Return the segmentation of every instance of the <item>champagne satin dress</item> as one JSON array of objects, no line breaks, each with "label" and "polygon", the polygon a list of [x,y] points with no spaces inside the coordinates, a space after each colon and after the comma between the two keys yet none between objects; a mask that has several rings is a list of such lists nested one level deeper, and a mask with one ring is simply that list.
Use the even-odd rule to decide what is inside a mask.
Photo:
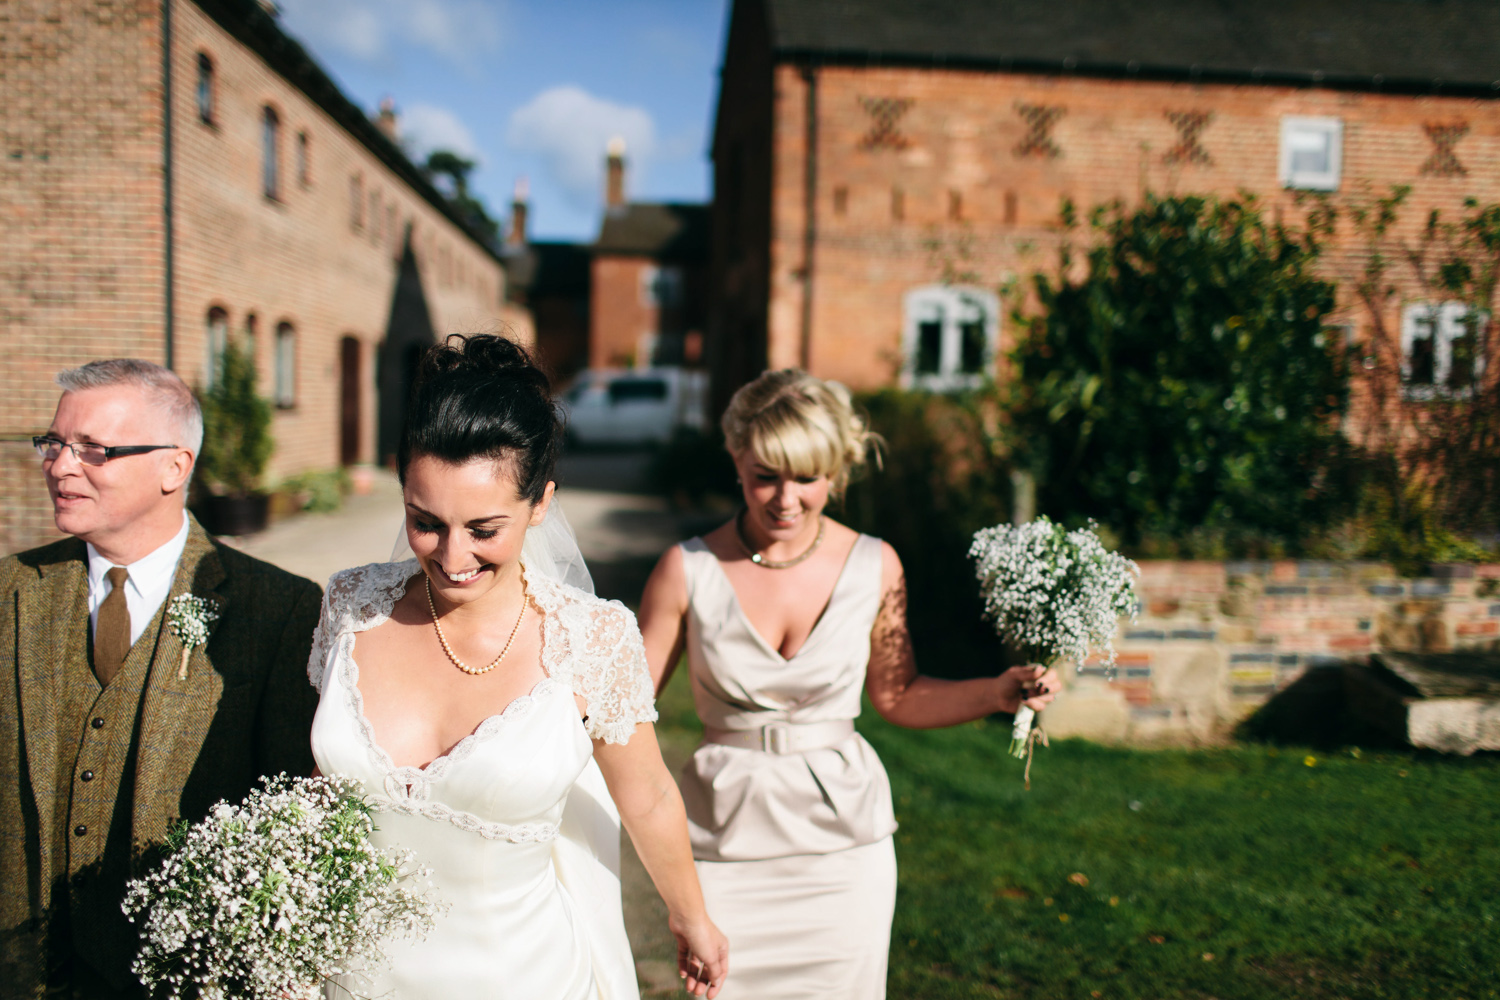
[{"label": "champagne satin dress", "polygon": [[681,784],[697,867],[710,914],[731,942],[730,972],[720,1000],[868,1000],[883,997],[897,877],[892,835],[896,827],[888,778],[873,748],[854,731],[870,653],[870,637],[880,602],[881,542],[863,534],[856,541],[822,615],[804,645],[790,658],[782,657],[750,624],[717,558],[698,537],[682,544],[689,597],[686,646],[695,707],[706,728],[706,739],[682,771]]}]

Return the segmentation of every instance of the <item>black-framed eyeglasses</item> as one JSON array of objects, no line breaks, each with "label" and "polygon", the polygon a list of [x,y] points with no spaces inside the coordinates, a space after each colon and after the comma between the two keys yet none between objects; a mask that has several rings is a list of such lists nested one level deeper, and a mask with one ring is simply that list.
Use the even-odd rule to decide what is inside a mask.
[{"label": "black-framed eyeglasses", "polygon": [[86,442],[66,442],[51,436],[44,435],[32,437],[33,445],[43,460],[54,461],[59,458],[64,447],[69,448],[80,463],[92,466],[101,466],[112,459],[179,447],[175,445],[137,445],[107,446]]}]

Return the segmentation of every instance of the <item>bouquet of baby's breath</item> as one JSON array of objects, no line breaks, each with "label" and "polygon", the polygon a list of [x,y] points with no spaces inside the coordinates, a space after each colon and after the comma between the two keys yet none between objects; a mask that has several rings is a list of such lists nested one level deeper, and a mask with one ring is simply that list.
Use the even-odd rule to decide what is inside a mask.
[{"label": "bouquet of baby's breath", "polygon": [[[1103,652],[1106,664],[1114,664],[1113,636],[1120,617],[1137,615],[1135,579],[1140,571],[1132,561],[1106,549],[1091,527],[1069,531],[1044,516],[1024,525],[988,527],[976,533],[969,555],[975,562],[986,617],[993,622],[1000,637],[1023,651],[1030,661],[1049,665],[1062,658],[1081,664],[1091,647]],[[1017,758],[1029,755],[1034,712],[1024,704],[1016,714],[1010,750]]]},{"label": "bouquet of baby's breath", "polygon": [[426,870],[418,868],[409,852],[384,852],[369,841],[373,818],[358,782],[344,778],[289,778],[284,774],[267,780],[238,807],[222,801],[197,825],[179,824],[168,837],[169,856],[156,870],[129,884],[122,909],[142,927],[143,944],[132,969],[154,996],[317,1000],[327,977],[374,967],[380,960],[382,942],[395,937],[424,937],[437,912]]}]

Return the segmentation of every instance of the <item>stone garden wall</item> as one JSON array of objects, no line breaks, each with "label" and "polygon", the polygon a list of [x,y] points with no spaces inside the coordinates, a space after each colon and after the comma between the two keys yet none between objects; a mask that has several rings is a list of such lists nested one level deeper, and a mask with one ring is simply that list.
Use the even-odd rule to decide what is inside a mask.
[{"label": "stone garden wall", "polygon": [[1428,578],[1401,578],[1386,564],[1289,561],[1267,562],[1142,561],[1140,585],[1141,611],[1136,624],[1121,623],[1114,677],[1098,662],[1064,670],[1067,687],[1044,717],[1049,734],[1114,741],[1206,740],[1216,738],[1312,668],[1364,660],[1382,650],[1442,652],[1468,648],[1500,648],[1500,564],[1435,566]]}]

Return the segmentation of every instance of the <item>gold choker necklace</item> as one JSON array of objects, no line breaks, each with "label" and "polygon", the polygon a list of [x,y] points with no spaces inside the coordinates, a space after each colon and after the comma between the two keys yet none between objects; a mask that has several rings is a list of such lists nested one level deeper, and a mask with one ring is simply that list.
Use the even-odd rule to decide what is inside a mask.
[{"label": "gold choker necklace", "polygon": [[472,676],[478,676],[493,670],[505,657],[513,643],[525,614],[527,606],[526,588],[523,578],[523,599],[520,613],[504,647],[496,658],[486,666],[479,668],[471,667],[455,655],[448,642],[439,622],[434,603],[430,581],[424,574],[426,593],[433,624],[440,643],[448,657],[457,668]]},{"label": "gold choker necklace", "polygon": [[820,513],[817,536],[806,550],[791,559],[782,561],[774,561],[767,559],[749,545],[743,530],[743,521],[746,510],[742,508],[734,520],[736,537],[742,549],[752,562],[765,568],[774,569],[783,569],[795,566],[809,558],[818,548],[824,539],[826,528],[826,522]]}]

